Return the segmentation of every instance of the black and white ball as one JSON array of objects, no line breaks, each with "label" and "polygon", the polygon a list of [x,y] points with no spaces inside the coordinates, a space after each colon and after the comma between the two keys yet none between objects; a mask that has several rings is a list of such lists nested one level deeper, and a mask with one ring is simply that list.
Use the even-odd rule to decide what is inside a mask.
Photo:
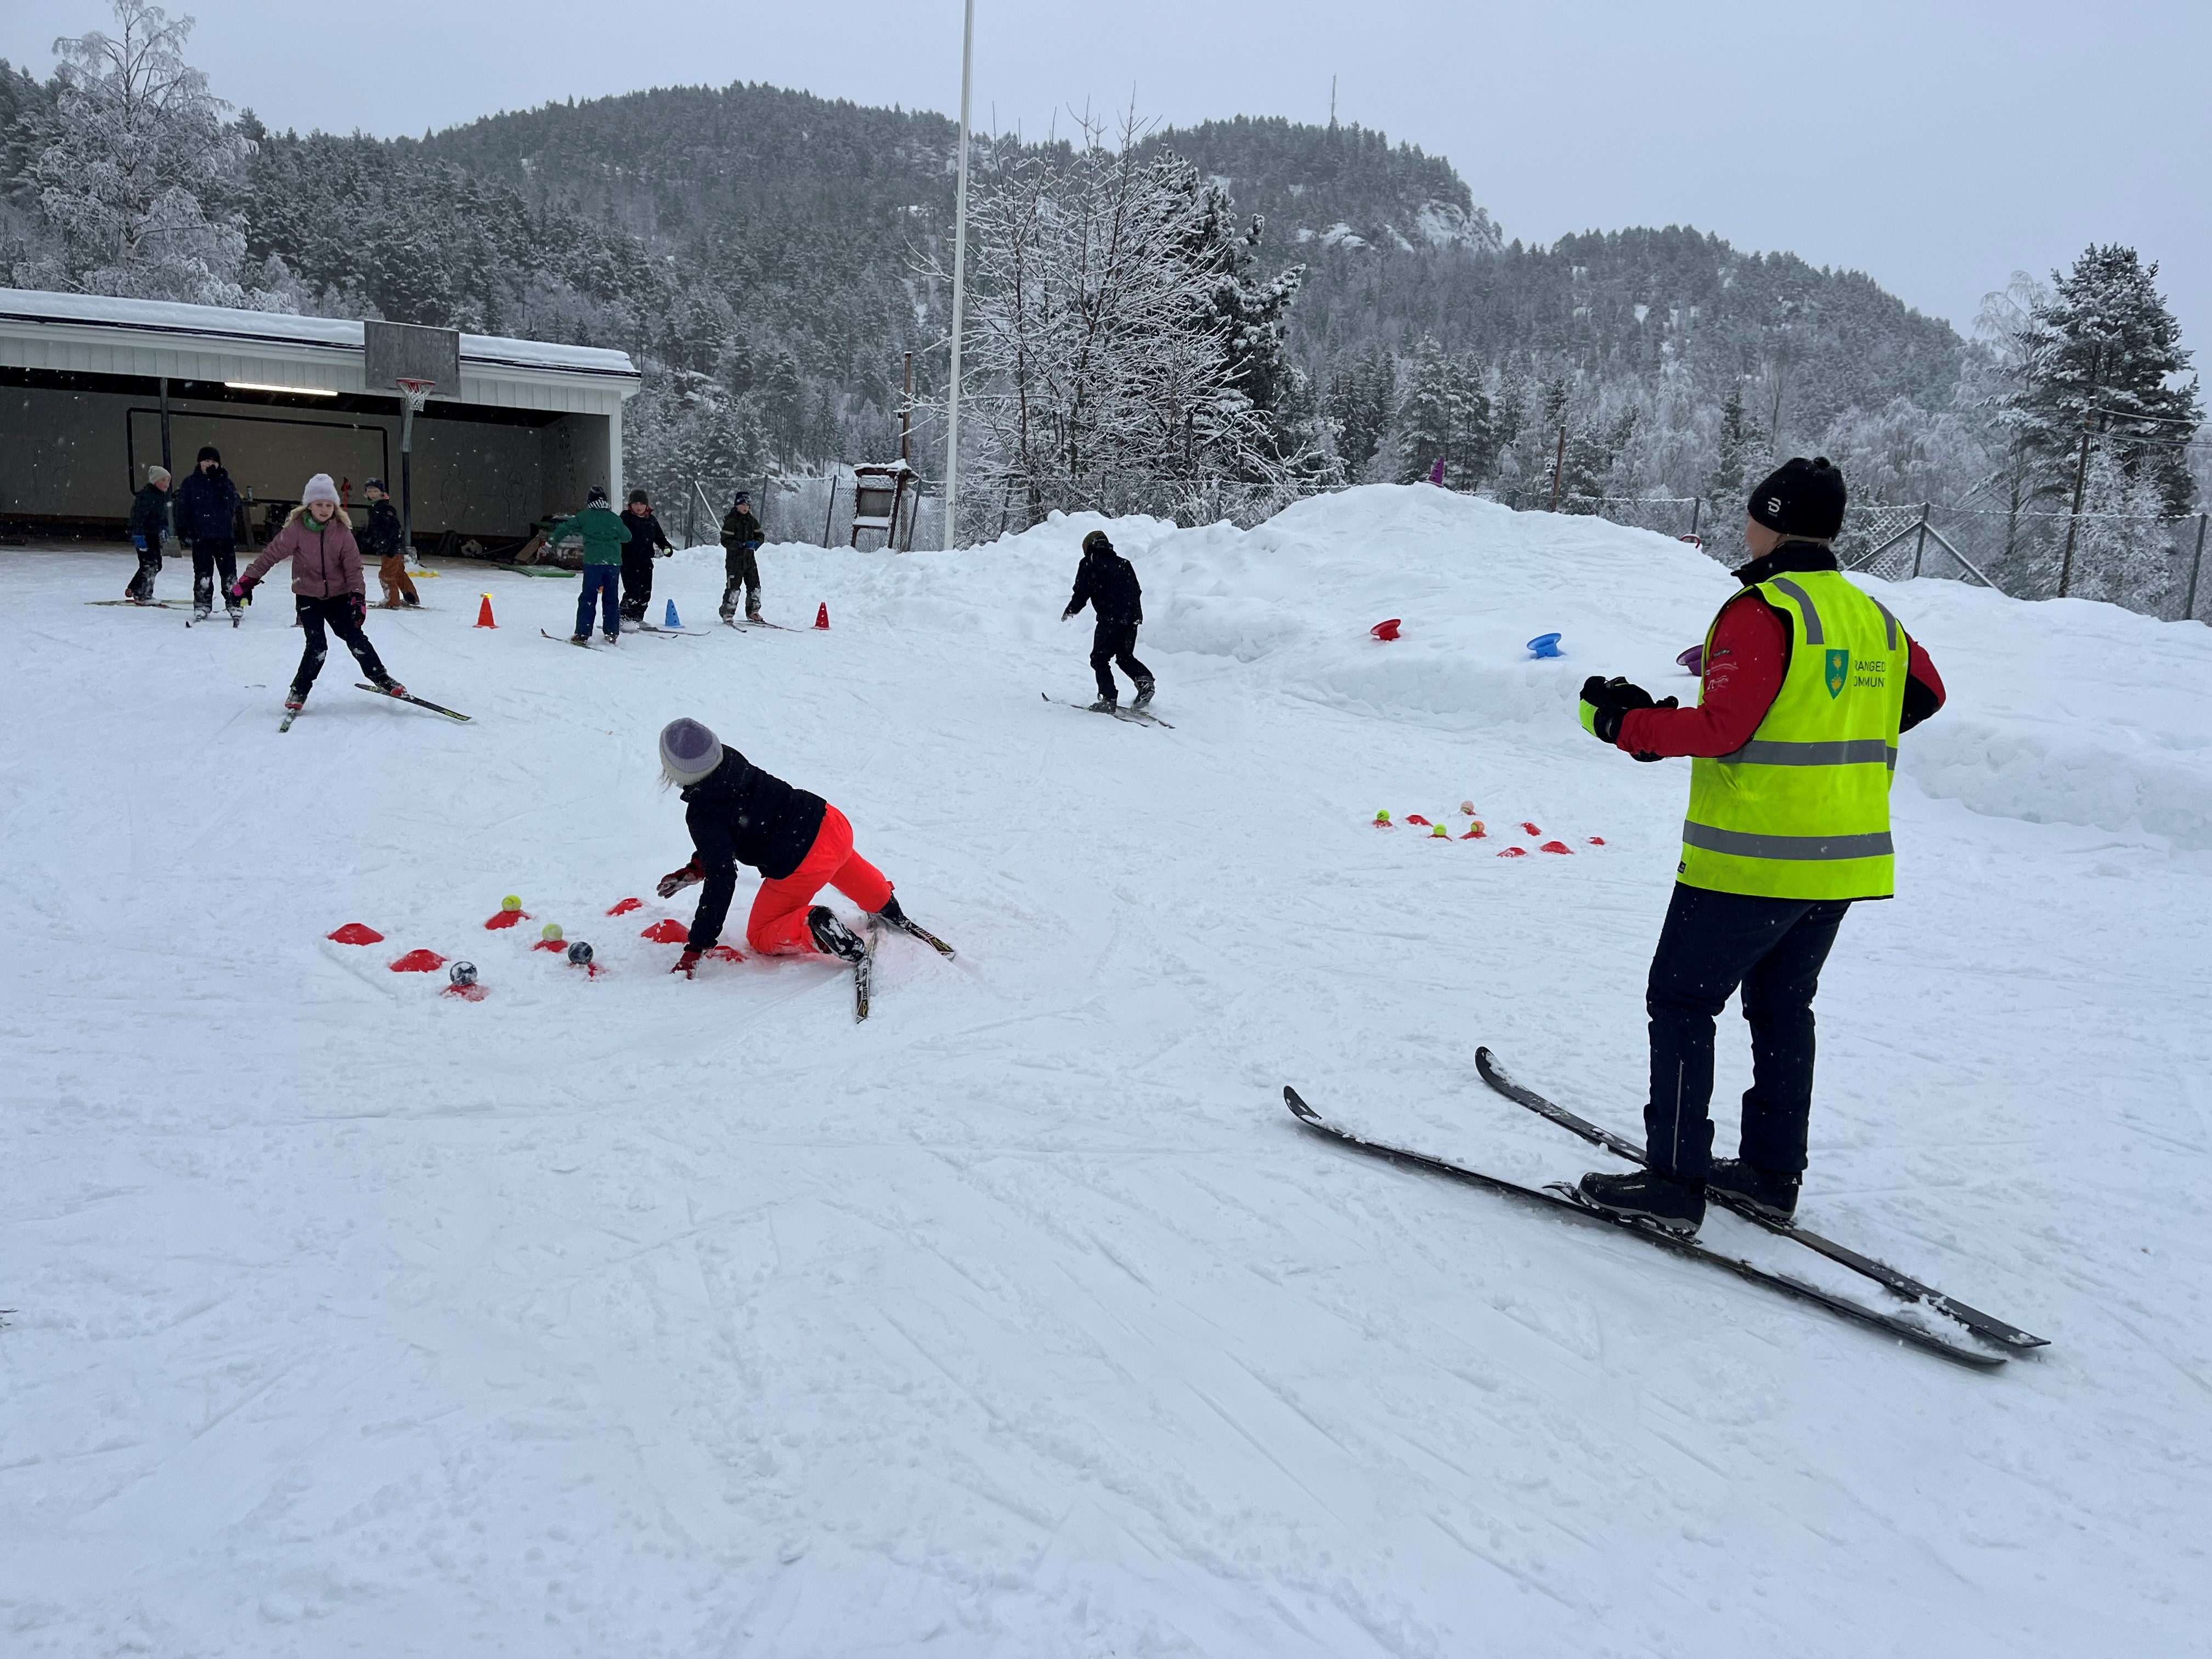
[{"label": "black and white ball", "polygon": [[449,971],[450,981],[454,987],[465,988],[475,985],[477,980],[477,969],[472,963],[464,961],[453,963]]},{"label": "black and white ball", "polygon": [[587,967],[591,964],[593,956],[592,947],[587,941],[577,940],[569,945],[566,957],[571,965]]}]

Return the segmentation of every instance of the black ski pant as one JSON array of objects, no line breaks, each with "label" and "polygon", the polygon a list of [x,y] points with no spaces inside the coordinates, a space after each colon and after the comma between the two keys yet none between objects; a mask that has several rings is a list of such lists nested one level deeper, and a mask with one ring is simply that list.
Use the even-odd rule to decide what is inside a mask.
[{"label": "black ski pant", "polygon": [[150,544],[137,552],[138,568],[126,586],[125,597],[134,599],[149,601],[154,600],[155,580],[163,565],[163,556],[158,545]]},{"label": "black ski pant", "polygon": [[725,622],[734,619],[740,592],[744,593],[747,617],[756,621],[761,620],[762,586],[754,548],[726,550],[726,588],[720,605],[720,615]]},{"label": "black ski pant", "polygon": [[1139,624],[1101,621],[1097,623],[1090,660],[1102,701],[1116,701],[1119,694],[1109,664],[1117,664],[1141,691],[1152,684],[1152,672],[1133,654]]},{"label": "black ski pant", "polygon": [[292,690],[302,698],[313,685],[329,651],[325,627],[335,632],[350,651],[368,680],[381,687],[391,678],[379,655],[355,618],[356,596],[342,595],[326,599],[295,594],[295,611],[304,638],[303,655],[293,679]]},{"label": "black ski pant", "polygon": [[1654,1170],[1686,1182],[1703,1182],[1709,1172],[1714,1130],[1708,1109],[1713,1085],[1715,1020],[1739,986],[1753,1048],[1753,1085],[1743,1097],[1740,1156],[1759,1169],[1793,1174],[1804,1170],[1815,1058],[1814,1001],[1820,974],[1851,902],[1763,898],[1676,884],[1651,966],[1647,987],[1651,1088],[1644,1115],[1647,1150]]},{"label": "black ski pant", "polygon": [[644,622],[653,591],[653,558],[649,550],[644,553],[625,550],[622,560],[620,615],[634,622]]},{"label": "black ski pant", "polygon": [[230,598],[228,590],[236,581],[235,542],[198,538],[192,543],[191,550],[194,571],[194,603],[197,610],[210,611],[213,608],[216,575],[220,575],[224,606],[237,610],[240,602]]}]

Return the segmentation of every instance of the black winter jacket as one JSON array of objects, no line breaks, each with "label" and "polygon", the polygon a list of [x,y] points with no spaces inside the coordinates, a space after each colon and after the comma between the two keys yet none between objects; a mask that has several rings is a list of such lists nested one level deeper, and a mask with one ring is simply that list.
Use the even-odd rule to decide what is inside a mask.
[{"label": "black winter jacket", "polygon": [[176,523],[179,538],[188,542],[234,543],[236,539],[235,513],[240,502],[240,495],[226,469],[218,465],[210,472],[194,469],[176,490]]},{"label": "black winter jacket", "polygon": [[625,526],[630,532],[630,541],[624,550],[625,560],[650,559],[657,552],[672,551],[672,545],[653,514],[635,514],[625,508],[621,516]]},{"label": "black winter jacket", "polygon": [[389,498],[368,503],[368,520],[358,533],[357,538],[362,552],[366,556],[380,559],[401,552],[404,532],[403,522]]},{"label": "black winter jacket", "polygon": [[1099,623],[1133,625],[1143,623],[1140,585],[1131,563],[1113,551],[1086,552],[1082,557],[1066,615],[1073,617],[1088,604],[1094,607]]},{"label": "black winter jacket", "polygon": [[749,509],[733,509],[725,517],[719,538],[727,554],[737,554],[759,546],[764,538],[761,521]]},{"label": "black winter jacket", "polygon": [[168,493],[149,482],[137,493],[129,522],[128,533],[135,538],[143,538],[149,552],[159,550],[168,532],[167,511],[169,501]]},{"label": "black winter jacket", "polygon": [[703,951],[717,943],[733,895],[738,863],[749,865],[769,880],[792,875],[812,847],[824,818],[828,804],[819,796],[795,787],[752,765],[739,751],[726,747],[724,762],[707,778],[683,790],[687,823],[705,882],[686,948]]}]

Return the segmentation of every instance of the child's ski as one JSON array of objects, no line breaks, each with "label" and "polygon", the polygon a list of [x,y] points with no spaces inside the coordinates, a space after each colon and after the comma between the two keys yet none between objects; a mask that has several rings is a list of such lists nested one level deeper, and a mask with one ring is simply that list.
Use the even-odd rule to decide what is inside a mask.
[{"label": "child's ski", "polygon": [[588,650],[594,648],[586,638],[554,635],[541,628],[541,635],[556,642],[564,643]]},{"label": "child's ski", "polygon": [[143,601],[125,599],[105,600],[86,601],[88,605],[104,606],[128,606],[137,608],[156,608],[160,609],[186,608],[183,604],[156,600]]},{"label": "child's ski", "polygon": [[397,700],[404,701],[460,722],[469,722],[471,717],[405,692],[394,693],[367,683],[356,683],[359,689]]},{"label": "child's ski", "polygon": [[864,940],[865,954],[854,963],[855,1023],[865,1022],[869,1016],[872,984],[872,973],[875,939],[874,930],[871,929]]},{"label": "child's ski", "polygon": [[1040,693],[1042,699],[1048,702],[1076,709],[1082,712],[1094,712],[1109,715],[1126,723],[1155,725],[1169,730],[1176,729],[1172,725],[1143,709],[1122,709],[1118,705],[1104,708],[1079,703]]}]

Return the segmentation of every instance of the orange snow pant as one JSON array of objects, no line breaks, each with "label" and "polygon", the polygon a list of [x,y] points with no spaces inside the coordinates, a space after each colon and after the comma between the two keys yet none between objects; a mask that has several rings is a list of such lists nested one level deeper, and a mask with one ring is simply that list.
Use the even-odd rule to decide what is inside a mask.
[{"label": "orange snow pant", "polygon": [[406,571],[406,555],[400,551],[383,557],[380,566],[380,579],[385,596],[383,603],[386,608],[398,608],[404,604],[417,601],[416,590]]},{"label": "orange snow pant", "polygon": [[747,939],[756,954],[810,952],[815,951],[806,914],[823,885],[832,886],[868,912],[876,913],[890,900],[892,884],[874,866],[854,850],[853,830],[845,815],[833,805],[826,806],[823,821],[808,853],[790,876],[763,881],[753,902],[747,923]]}]

